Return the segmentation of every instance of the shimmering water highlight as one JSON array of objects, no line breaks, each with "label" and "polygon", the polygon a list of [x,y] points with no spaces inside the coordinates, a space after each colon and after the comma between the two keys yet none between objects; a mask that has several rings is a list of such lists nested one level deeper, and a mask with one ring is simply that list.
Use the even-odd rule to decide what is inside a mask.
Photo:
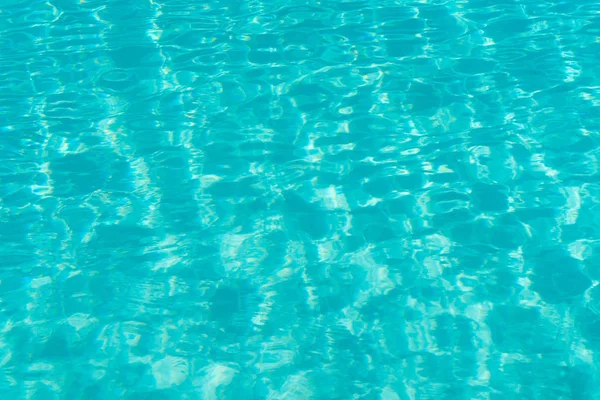
[{"label": "shimmering water highlight", "polygon": [[340,399],[599,399],[600,313],[600,182],[598,173],[600,105],[600,7],[593,1],[473,0],[464,1],[284,0],[137,0],[4,0],[0,5],[0,389],[4,399]]}]

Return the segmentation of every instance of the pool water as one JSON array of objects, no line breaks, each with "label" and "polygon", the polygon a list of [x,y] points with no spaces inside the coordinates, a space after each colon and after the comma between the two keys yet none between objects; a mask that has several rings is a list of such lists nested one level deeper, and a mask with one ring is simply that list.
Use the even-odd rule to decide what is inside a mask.
[{"label": "pool water", "polygon": [[600,7],[596,1],[472,0],[465,1],[315,0],[135,0],[3,0],[0,6],[0,388],[5,399],[206,399],[383,399],[600,399],[600,370]]}]

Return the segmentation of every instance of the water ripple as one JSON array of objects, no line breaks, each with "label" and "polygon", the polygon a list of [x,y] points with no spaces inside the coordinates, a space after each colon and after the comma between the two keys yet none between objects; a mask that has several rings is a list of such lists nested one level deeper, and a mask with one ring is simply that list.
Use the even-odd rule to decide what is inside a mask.
[{"label": "water ripple", "polygon": [[179,0],[126,3],[95,0],[72,2],[9,0],[0,9],[0,255],[0,389],[10,398],[246,398],[250,399],[441,398],[592,398],[600,379],[594,366],[599,352],[598,227],[599,72],[598,6],[590,1],[428,1],[308,0],[292,5],[273,0],[194,2]]}]

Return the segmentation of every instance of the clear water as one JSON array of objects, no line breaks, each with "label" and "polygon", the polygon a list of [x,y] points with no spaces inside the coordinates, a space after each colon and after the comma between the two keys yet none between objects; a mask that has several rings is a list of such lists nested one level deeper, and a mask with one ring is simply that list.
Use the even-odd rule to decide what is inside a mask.
[{"label": "clear water", "polygon": [[3,0],[0,9],[0,388],[3,399],[421,399],[600,399],[600,177],[598,173],[600,114],[600,7],[595,1],[482,0],[436,1],[136,0]]}]

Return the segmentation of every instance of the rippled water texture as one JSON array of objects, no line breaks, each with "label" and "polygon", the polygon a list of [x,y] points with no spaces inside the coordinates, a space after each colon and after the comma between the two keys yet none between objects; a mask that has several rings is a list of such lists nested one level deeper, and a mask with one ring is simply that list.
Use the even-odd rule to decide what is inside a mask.
[{"label": "rippled water texture", "polygon": [[288,399],[436,399],[599,399],[600,315],[600,176],[598,172],[600,113],[600,6],[595,1],[481,0],[458,1],[174,0],[3,0],[0,6],[0,390],[3,399]]}]

